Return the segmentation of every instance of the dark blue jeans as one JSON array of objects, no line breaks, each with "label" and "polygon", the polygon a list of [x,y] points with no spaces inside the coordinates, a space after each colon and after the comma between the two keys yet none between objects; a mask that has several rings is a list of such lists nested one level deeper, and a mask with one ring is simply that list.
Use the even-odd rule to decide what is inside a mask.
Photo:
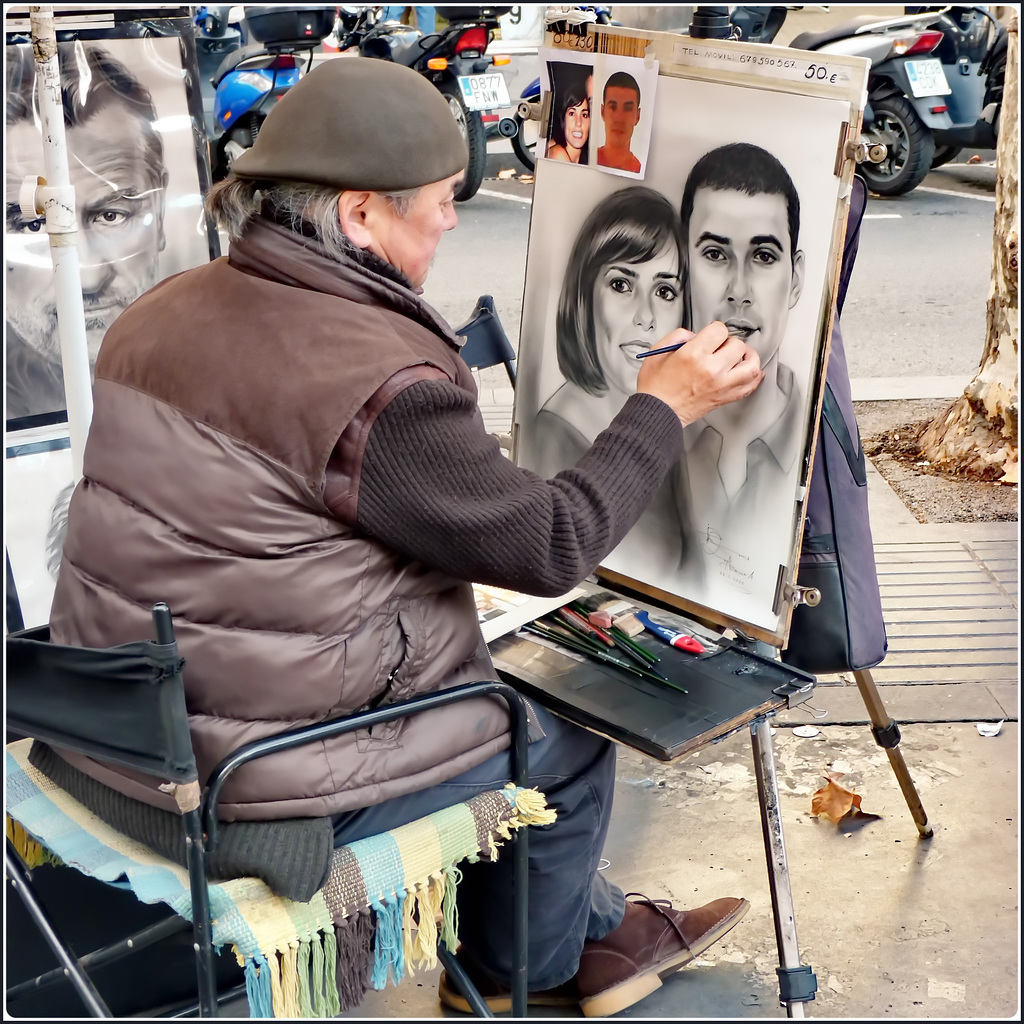
[{"label": "dark blue jeans", "polygon": [[[616,755],[613,743],[535,707],[546,737],[529,746],[530,784],[541,790],[558,815],[553,825],[529,828],[529,988],[534,991],[555,987],[575,975],[585,939],[601,939],[623,921],[624,896],[597,871],[612,811]],[[511,846],[506,846],[497,861],[460,865],[464,875],[458,890],[460,957],[505,985],[511,976],[513,864]],[[512,778],[510,754],[504,751],[465,773],[429,789],[335,817],[335,846],[339,846],[397,827],[488,790],[500,788]]]}]

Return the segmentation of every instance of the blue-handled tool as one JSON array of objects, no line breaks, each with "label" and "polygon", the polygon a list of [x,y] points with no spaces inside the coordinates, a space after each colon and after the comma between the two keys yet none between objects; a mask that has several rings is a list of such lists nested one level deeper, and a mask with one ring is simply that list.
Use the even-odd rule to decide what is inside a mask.
[{"label": "blue-handled tool", "polygon": [[676,648],[696,654],[705,653],[706,649],[702,643],[694,637],[686,633],[653,622],[646,611],[638,610],[635,613],[637,619],[643,624],[646,629],[665,642]]}]

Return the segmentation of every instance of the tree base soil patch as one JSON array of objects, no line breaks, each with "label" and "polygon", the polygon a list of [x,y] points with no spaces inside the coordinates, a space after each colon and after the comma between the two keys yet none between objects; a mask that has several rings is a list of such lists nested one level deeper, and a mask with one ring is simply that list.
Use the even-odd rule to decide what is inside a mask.
[{"label": "tree base soil patch", "polygon": [[924,430],[935,417],[950,407],[952,399],[917,399],[909,400],[862,402],[854,403],[865,454],[919,522],[936,523],[1018,521],[1018,487],[954,474],[932,465],[922,454],[918,442]]}]

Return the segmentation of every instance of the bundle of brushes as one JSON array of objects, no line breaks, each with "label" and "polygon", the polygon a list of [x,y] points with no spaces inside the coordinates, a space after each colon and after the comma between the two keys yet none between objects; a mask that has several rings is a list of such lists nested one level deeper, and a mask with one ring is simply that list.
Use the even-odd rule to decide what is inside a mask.
[{"label": "bundle of brushes", "polygon": [[661,659],[613,625],[607,631],[591,624],[581,606],[574,602],[555,611],[552,615],[524,625],[523,629],[555,641],[578,652],[615,666],[630,673],[668,685],[684,693],[689,691],[665,677],[655,666]]}]

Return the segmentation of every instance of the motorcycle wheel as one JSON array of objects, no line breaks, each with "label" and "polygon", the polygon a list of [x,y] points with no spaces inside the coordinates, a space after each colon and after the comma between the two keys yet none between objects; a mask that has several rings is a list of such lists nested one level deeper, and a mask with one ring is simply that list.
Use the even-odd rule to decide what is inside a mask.
[{"label": "motorcycle wheel", "polygon": [[869,127],[871,133],[894,139],[894,145],[889,146],[886,158],[879,164],[866,162],[858,166],[871,191],[879,195],[888,196],[903,195],[915,188],[925,178],[931,167],[935,149],[934,139],[907,99],[899,94],[871,101],[875,119]]},{"label": "motorcycle wheel", "polygon": [[952,146],[936,146],[934,155],[930,165],[932,169],[942,166],[956,158],[962,151],[962,147]]},{"label": "motorcycle wheel", "polygon": [[486,136],[481,115],[478,111],[471,111],[465,106],[459,86],[455,81],[445,81],[438,86],[440,91],[447,101],[452,113],[467,144],[469,157],[463,184],[454,196],[455,200],[461,202],[472,198],[478,190],[483,180],[486,162]]},{"label": "motorcycle wheel", "polygon": [[517,125],[517,131],[511,140],[513,150],[522,165],[532,174],[535,170],[535,153],[539,132],[539,122],[533,119],[525,120],[516,112],[514,119]]}]

